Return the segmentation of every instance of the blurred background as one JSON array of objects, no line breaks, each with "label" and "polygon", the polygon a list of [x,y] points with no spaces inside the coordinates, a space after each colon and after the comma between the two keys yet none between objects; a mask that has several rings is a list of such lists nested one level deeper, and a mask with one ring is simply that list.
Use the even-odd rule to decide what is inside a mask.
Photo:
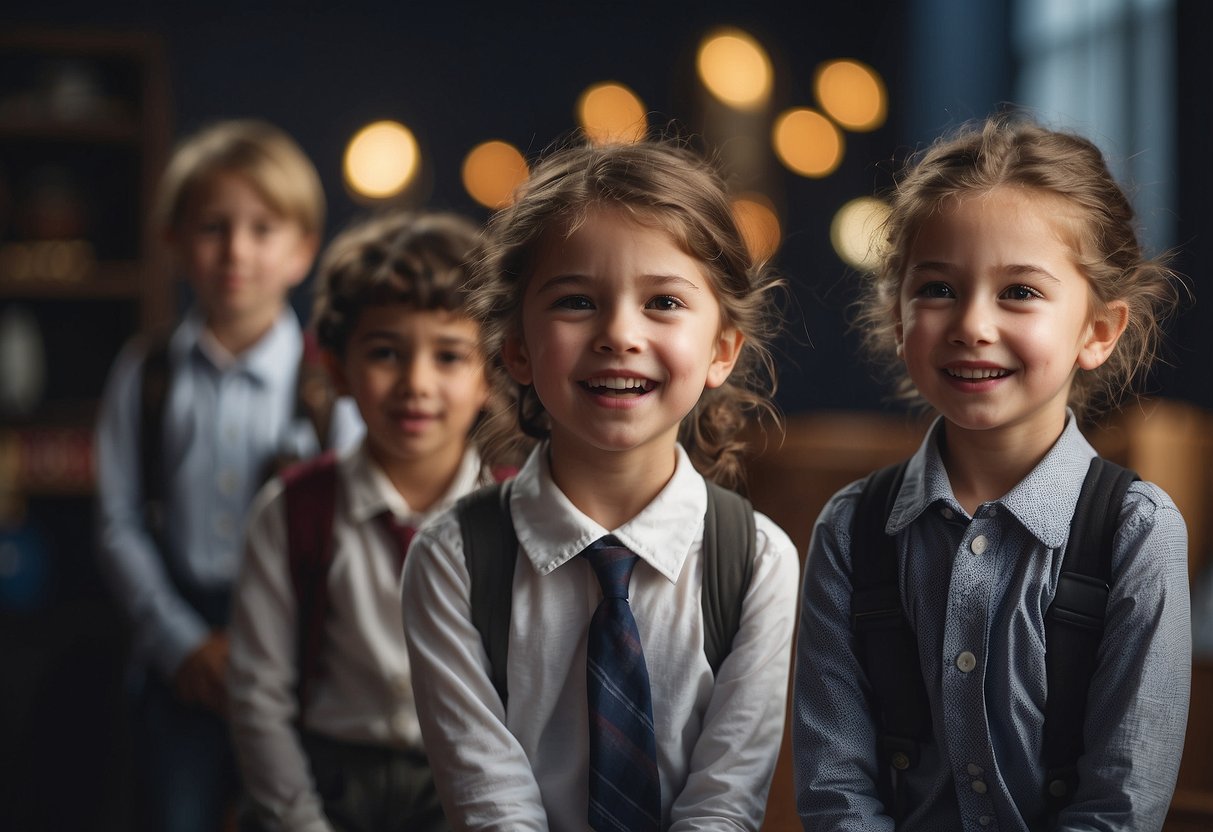
[{"label": "blurred background", "polygon": [[[910,0],[550,3],[310,2],[102,3],[44,0],[0,10],[0,747],[0,829],[122,829],[126,815],[120,710],[122,631],[98,586],[91,556],[91,423],[108,366],[126,337],[168,323],[188,301],[145,222],[154,183],[175,140],[218,119],[246,116],[268,119],[291,133],[315,162],[327,191],[329,236],[362,212],[389,204],[423,205],[487,218],[536,156],[578,130],[616,141],[651,131],[683,136],[718,157],[735,187],[738,213],[753,248],[788,278],[792,290],[779,350],[779,403],[788,416],[891,410],[845,323],[883,205],[878,198],[903,160],[946,130],[1014,103],[1052,126],[1076,129],[1099,143],[1133,198],[1149,249],[1171,252],[1197,298],[1169,327],[1168,363],[1151,377],[1147,393],[1203,411],[1213,407],[1208,361],[1213,343],[1213,308],[1201,298],[1213,223],[1213,4],[1199,0]],[[306,318],[310,293],[306,284],[293,300]]]}]

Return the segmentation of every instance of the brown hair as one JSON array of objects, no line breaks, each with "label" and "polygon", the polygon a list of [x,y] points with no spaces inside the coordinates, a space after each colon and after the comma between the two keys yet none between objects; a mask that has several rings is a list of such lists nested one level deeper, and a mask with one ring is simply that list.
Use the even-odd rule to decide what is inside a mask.
[{"label": "brown hair", "polygon": [[318,268],[312,319],[320,346],[342,357],[362,311],[368,306],[391,303],[404,303],[420,311],[444,310],[466,316],[466,265],[479,239],[479,229],[469,219],[453,214],[398,211],[364,219],[335,237],[322,256]]},{"label": "brown hair", "polygon": [[245,177],[269,206],[284,217],[297,223],[306,234],[319,238],[323,231],[325,212],[324,192],[314,165],[294,140],[282,130],[260,119],[221,121],[183,139],[174,151],[158,185],[152,216],[156,228],[164,232],[178,227],[192,199],[220,173],[235,173]]},{"label": "brown hair", "polygon": [[1132,205],[1110,172],[1099,148],[1082,136],[1048,129],[1017,113],[1007,113],[961,128],[954,136],[942,138],[906,166],[894,190],[878,269],[866,282],[855,322],[862,333],[867,354],[892,377],[898,399],[923,404],[895,350],[899,295],[909,252],[919,228],[949,199],[1004,187],[1033,189],[1062,198],[1077,209],[1079,220],[1074,256],[1091,289],[1093,312],[1097,314],[1116,299],[1128,305],[1128,324],[1110,356],[1098,369],[1078,371],[1070,390],[1069,404],[1081,418],[1116,402],[1153,363],[1162,338],[1162,323],[1179,302],[1178,279],[1161,260],[1145,256],[1137,238]]},{"label": "brown hair", "polygon": [[520,387],[511,380],[501,361],[501,346],[507,336],[521,327],[521,303],[541,239],[548,230],[575,231],[591,210],[605,205],[622,210],[638,224],[666,231],[687,254],[702,262],[720,306],[722,325],[735,327],[745,338],[740,357],[729,379],[719,388],[705,390],[696,406],[683,420],[678,436],[696,468],[707,477],[726,486],[741,483],[744,441],[737,435],[752,411],[778,417],[771,401],[776,379],[768,346],[777,325],[769,304],[771,290],[782,284],[763,265],[753,262],[738,228],[724,182],[709,161],[688,148],[662,140],[634,144],[580,145],[560,149],[538,163],[509,206],[497,213],[487,225],[485,249],[474,270],[471,285],[473,315],[479,318],[494,385],[515,404],[515,412],[506,412],[489,423],[486,444],[519,443],[518,428],[534,440],[548,436],[550,421],[532,387]]}]

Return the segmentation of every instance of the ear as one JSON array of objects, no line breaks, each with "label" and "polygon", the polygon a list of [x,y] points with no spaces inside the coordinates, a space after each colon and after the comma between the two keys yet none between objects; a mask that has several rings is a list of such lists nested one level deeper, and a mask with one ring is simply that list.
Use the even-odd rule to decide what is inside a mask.
[{"label": "ear", "polygon": [[293,288],[299,285],[307,276],[319,250],[319,237],[315,234],[300,231],[301,236],[295,248],[289,281],[289,286]]},{"label": "ear", "polygon": [[1076,363],[1082,370],[1094,370],[1103,364],[1111,354],[1119,338],[1127,327],[1129,313],[1128,304],[1121,300],[1114,300],[1107,304],[1105,308],[1095,315],[1089,325],[1087,332],[1087,339],[1081,346]]},{"label": "ear", "polygon": [[327,371],[337,395],[341,396],[352,395],[342,360],[337,355],[329,350],[325,349],[321,353],[324,366]]},{"label": "ear", "polygon": [[902,322],[900,318],[900,314],[898,314],[895,326],[894,334],[895,338],[895,352],[898,359],[904,360],[904,330]]},{"label": "ear", "polygon": [[520,333],[515,332],[506,336],[502,345],[502,358],[504,366],[513,380],[519,384],[525,386],[533,383],[533,369],[525,342]]},{"label": "ear", "polygon": [[739,358],[745,339],[743,333],[734,327],[725,327],[718,336],[713,360],[708,369],[705,387],[710,388],[717,388],[724,384],[733,370]]}]

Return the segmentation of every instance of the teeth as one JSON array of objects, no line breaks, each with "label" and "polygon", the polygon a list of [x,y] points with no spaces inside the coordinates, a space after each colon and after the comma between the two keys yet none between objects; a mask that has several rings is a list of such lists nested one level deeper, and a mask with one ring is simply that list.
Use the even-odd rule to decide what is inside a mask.
[{"label": "teeth", "polygon": [[980,380],[992,378],[999,378],[1009,375],[1009,371],[1004,369],[981,368],[981,369],[958,368],[945,370],[948,374],[954,377],[971,380]]},{"label": "teeth", "polygon": [[652,388],[652,382],[644,379],[629,377],[604,377],[590,379],[585,382],[588,387],[597,388],[605,388],[618,391],[634,390],[647,391]]}]

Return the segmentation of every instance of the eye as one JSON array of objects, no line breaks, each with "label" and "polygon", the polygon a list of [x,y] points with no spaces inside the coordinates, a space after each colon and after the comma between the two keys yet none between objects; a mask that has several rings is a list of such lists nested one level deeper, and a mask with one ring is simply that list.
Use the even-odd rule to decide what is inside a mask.
[{"label": "eye", "polygon": [[646,308],[662,311],[672,311],[686,306],[679,299],[672,296],[664,295],[660,295],[652,299],[646,304]]},{"label": "eye", "polygon": [[927,298],[943,298],[948,299],[955,298],[955,294],[951,287],[942,282],[937,281],[933,281],[924,284],[918,288],[916,294],[919,296]]},{"label": "eye", "polygon": [[558,298],[552,305],[556,308],[579,311],[595,309],[591,299],[583,295],[573,295]]},{"label": "eye", "polygon": [[399,352],[392,346],[382,344],[370,346],[366,352],[367,359],[372,362],[392,362],[398,360],[399,356]]},{"label": "eye", "polygon": [[1022,284],[1018,284],[1009,287],[1003,291],[1001,297],[1008,300],[1019,301],[1025,301],[1043,297],[1041,293],[1031,287]]},{"label": "eye", "polygon": [[435,360],[442,365],[456,365],[464,363],[470,359],[470,354],[468,353],[455,350],[439,350],[435,356]]}]

